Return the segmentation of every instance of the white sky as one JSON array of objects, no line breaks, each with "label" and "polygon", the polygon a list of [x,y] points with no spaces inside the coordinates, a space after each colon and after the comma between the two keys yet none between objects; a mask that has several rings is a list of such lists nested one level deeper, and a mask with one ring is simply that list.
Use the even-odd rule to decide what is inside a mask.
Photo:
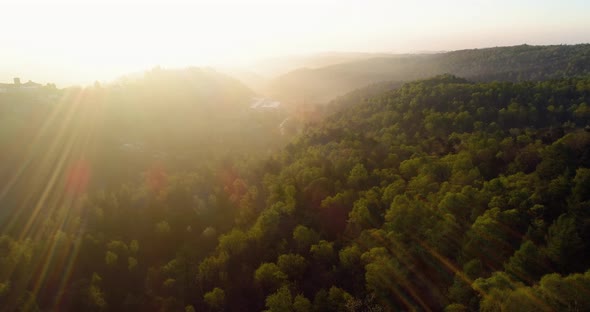
[{"label": "white sky", "polygon": [[328,51],[385,52],[407,52],[429,50],[448,50],[521,44],[566,44],[590,42],[590,1],[500,0],[424,0],[420,1],[366,0],[229,1],[142,1],[136,0],[66,1],[0,0],[0,82],[11,81],[13,77],[41,82],[55,82],[59,85],[82,84],[113,79],[126,73],[146,70],[155,66],[174,67],[213,65],[241,65],[260,58]]}]

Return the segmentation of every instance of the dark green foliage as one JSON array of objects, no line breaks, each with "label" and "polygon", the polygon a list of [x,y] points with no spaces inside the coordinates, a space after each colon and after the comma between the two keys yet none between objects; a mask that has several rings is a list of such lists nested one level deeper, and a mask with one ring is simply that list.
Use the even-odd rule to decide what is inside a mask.
[{"label": "dark green foliage", "polygon": [[[458,311],[495,308],[506,299],[510,305],[526,304],[520,296],[524,286],[537,284],[542,277],[552,272],[567,274],[587,270],[590,263],[582,259],[589,247],[580,238],[588,235],[588,218],[581,205],[587,202],[584,154],[590,143],[590,135],[582,129],[586,124],[571,111],[590,96],[576,86],[588,83],[587,79],[569,79],[541,82],[475,84],[449,75],[410,84],[341,110],[325,120],[321,126],[309,127],[281,156],[283,167],[272,179],[276,185],[295,185],[294,219],[285,222],[276,239],[265,242],[264,258],[284,262],[296,253],[305,258],[308,268],[300,279],[292,273],[282,282],[312,298],[315,311],[338,311],[344,309],[426,309]],[[284,202],[287,194],[279,187],[271,188],[267,211],[280,211],[275,203]],[[286,306],[292,301],[285,288],[271,298],[283,298]],[[343,213],[348,219],[345,227],[336,227]],[[491,294],[483,302],[482,293]],[[304,171],[310,178],[301,180]]]},{"label": "dark green foliage", "polygon": [[[255,157],[195,158],[203,163],[184,172],[151,172],[146,180],[70,198],[75,203],[50,211],[41,210],[45,221],[28,228],[29,234],[17,232],[14,223],[0,239],[0,305],[9,309],[101,311],[105,310],[186,311],[382,311],[412,310],[459,311],[484,310],[587,310],[588,271],[590,264],[589,132],[584,130],[587,122],[585,103],[590,103],[590,78],[569,78],[539,82],[508,82],[474,83],[450,75],[414,82],[341,108],[317,125],[309,126],[283,150],[264,160]],[[516,47],[514,53],[533,53],[534,47]],[[585,71],[572,65],[572,72]]]},{"label": "dark green foliage", "polygon": [[223,308],[225,304],[225,293],[222,289],[218,288],[215,288],[209,292],[205,293],[203,298],[205,302],[210,308],[213,311],[223,311]]}]

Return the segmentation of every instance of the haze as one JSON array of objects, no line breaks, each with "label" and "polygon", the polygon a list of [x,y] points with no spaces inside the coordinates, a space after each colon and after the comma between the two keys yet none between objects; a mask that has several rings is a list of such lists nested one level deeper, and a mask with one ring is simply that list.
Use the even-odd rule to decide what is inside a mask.
[{"label": "haze", "polygon": [[7,82],[17,77],[42,83],[54,82],[61,86],[111,80],[125,74],[155,67],[220,66],[246,67],[256,60],[287,55],[309,54],[326,51],[382,52],[393,53],[449,50],[521,44],[568,44],[590,42],[590,2],[586,1],[375,1],[229,1],[151,1],[147,2],[128,1],[66,1],[47,3],[36,1],[18,1],[3,6],[0,15],[0,26],[3,30],[0,53],[0,82]]}]

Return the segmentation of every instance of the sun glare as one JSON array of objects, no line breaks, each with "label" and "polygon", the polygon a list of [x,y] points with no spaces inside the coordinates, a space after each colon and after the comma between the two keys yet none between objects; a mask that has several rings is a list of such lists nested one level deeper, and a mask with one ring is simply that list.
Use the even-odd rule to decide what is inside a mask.
[{"label": "sun glare", "polygon": [[269,311],[590,311],[590,25],[588,1],[500,0],[399,1],[395,0],[185,0],[54,0],[24,0],[0,5],[0,311]]},{"label": "sun glare", "polygon": [[[499,12],[497,3],[492,1],[453,1],[464,9],[455,11],[447,2],[432,1],[423,5],[411,2],[387,1],[265,1],[151,1],[143,2],[127,0],[123,1],[59,1],[48,3],[41,1],[9,2],[0,13],[0,27],[19,31],[4,32],[1,57],[15,60],[0,65],[6,80],[13,76],[49,71],[61,72],[60,82],[92,82],[96,80],[110,80],[125,73],[138,71],[160,65],[168,67],[201,66],[245,66],[256,60],[284,55],[306,54],[324,51],[409,52],[420,50],[436,51],[470,47],[519,44],[521,36],[528,36],[528,43],[547,44],[557,42],[565,34],[568,41],[575,42],[587,36],[588,22],[583,13],[588,10],[588,5],[577,1],[571,4],[572,8],[563,19],[553,14],[549,5],[532,12],[526,3],[504,3],[508,9]],[[50,81],[48,75],[37,79]]]}]

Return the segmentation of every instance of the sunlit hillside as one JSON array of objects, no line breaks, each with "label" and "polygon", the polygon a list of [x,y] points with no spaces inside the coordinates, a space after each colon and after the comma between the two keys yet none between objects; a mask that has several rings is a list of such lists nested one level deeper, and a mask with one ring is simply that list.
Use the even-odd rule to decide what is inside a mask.
[{"label": "sunlit hillside", "polygon": [[413,80],[449,73],[477,81],[513,81],[542,80],[590,74],[590,44],[568,46],[534,46],[524,45],[518,46],[456,51],[441,53],[395,55],[374,57],[317,68],[301,68],[277,77],[269,82],[268,92],[274,96],[287,101],[321,104],[346,93],[367,85],[387,81],[399,84]]},{"label": "sunlit hillside", "polygon": [[73,311],[295,312],[484,311],[590,311],[590,25],[588,1],[487,1],[211,0],[100,0],[7,1],[0,6],[0,186],[0,312]]}]

